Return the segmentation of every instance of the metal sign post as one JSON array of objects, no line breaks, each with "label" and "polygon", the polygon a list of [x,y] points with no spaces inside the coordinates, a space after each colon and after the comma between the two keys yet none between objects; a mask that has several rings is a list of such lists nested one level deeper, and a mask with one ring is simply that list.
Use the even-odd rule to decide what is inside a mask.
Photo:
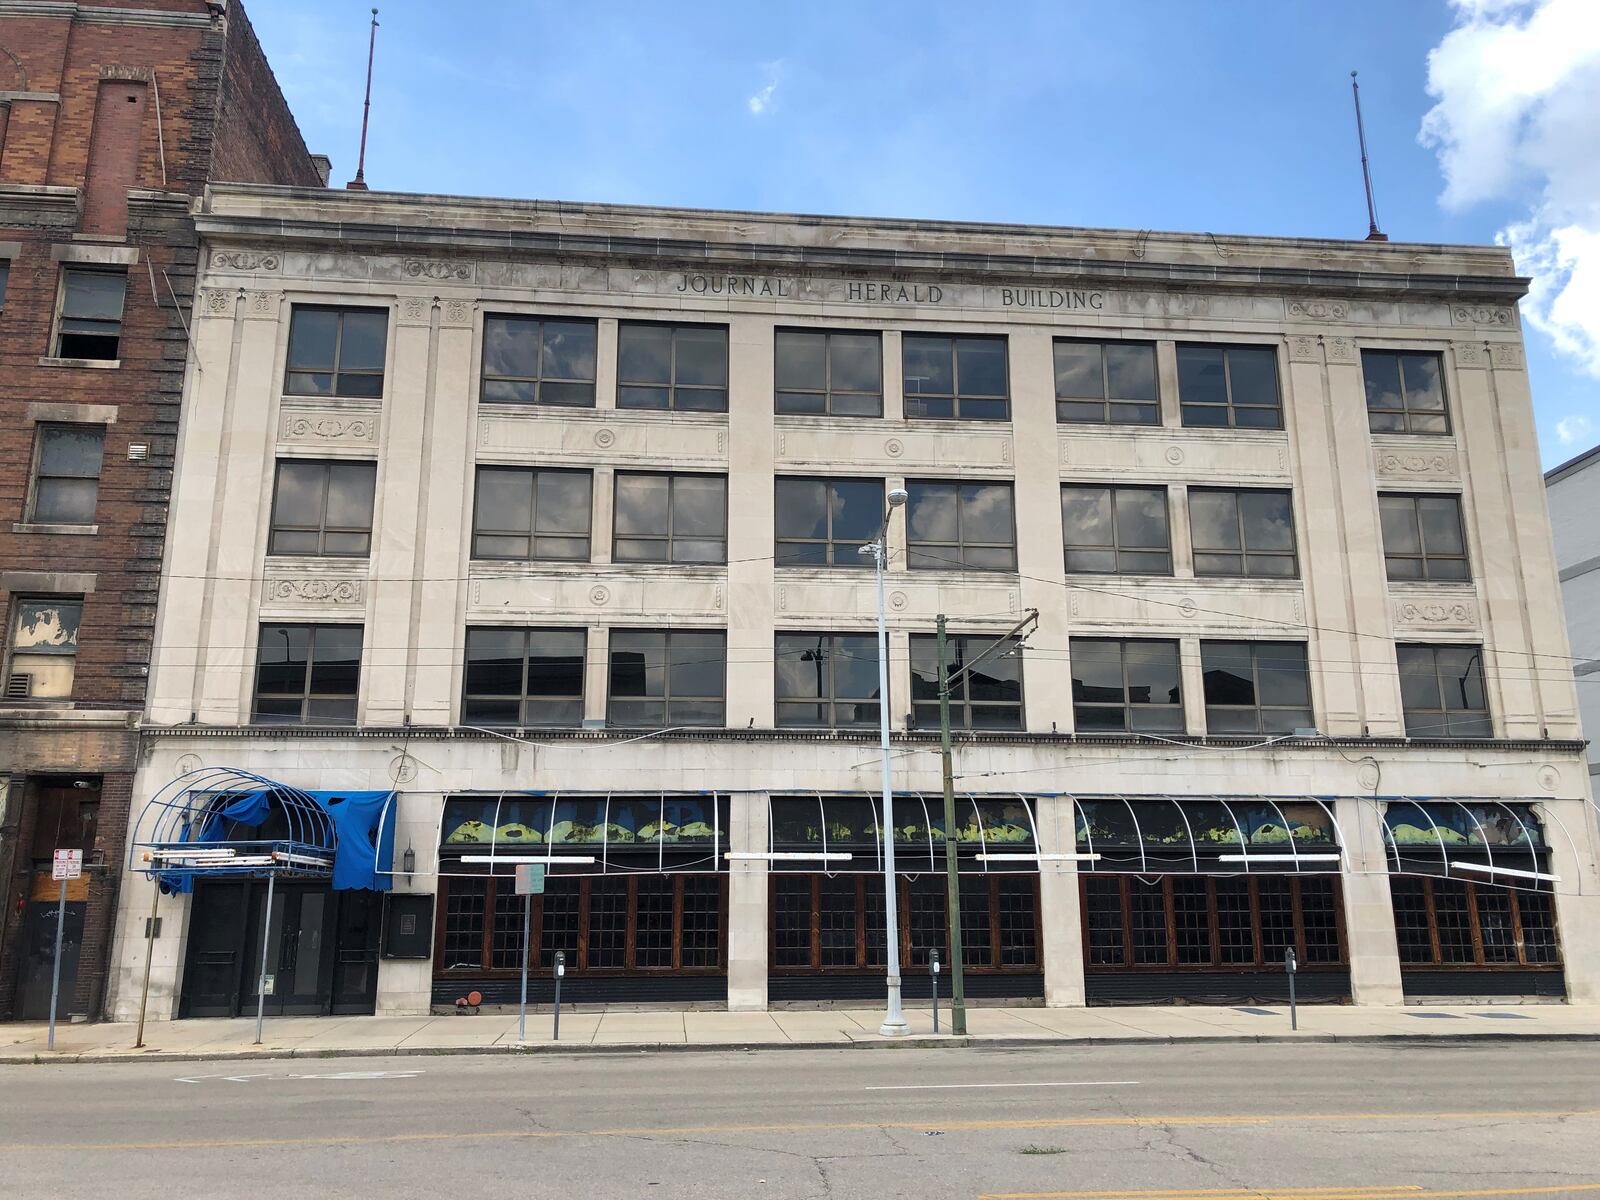
[{"label": "metal sign post", "polygon": [[57,912],[47,1044],[47,1049],[54,1049],[61,966],[61,952],[64,935],[64,921],[68,881],[80,877],[82,869],[83,853],[82,849],[55,849],[52,862],[52,878],[60,882]]},{"label": "metal sign post", "polygon": [[939,998],[938,979],[941,967],[938,949],[933,947],[930,951],[930,974],[932,979],[933,1025],[933,1031],[936,1035],[939,1031]]},{"label": "metal sign post", "polygon": [[1289,1000],[1291,1019],[1291,1031],[1297,1030],[1297,1012],[1295,978],[1297,967],[1296,955],[1293,948],[1287,948],[1285,954],[1285,967],[1288,978]]},{"label": "metal sign post", "polygon": [[565,966],[565,956],[563,951],[557,951],[554,958],[554,993],[553,1016],[553,1041],[559,1041],[559,1028],[561,987]]},{"label": "metal sign post", "polygon": [[268,884],[262,921],[263,927],[260,965],[258,975],[258,997],[255,1044],[260,1045],[262,1041],[264,1010],[264,1001],[268,985],[267,964],[268,950],[271,928],[272,906],[276,871],[267,873]]},{"label": "metal sign post", "polygon": [[524,916],[518,1034],[518,1042],[525,1042],[525,1036],[531,932],[531,907],[532,895],[544,893],[545,869],[542,864],[517,864],[515,882],[516,893],[524,896]]}]

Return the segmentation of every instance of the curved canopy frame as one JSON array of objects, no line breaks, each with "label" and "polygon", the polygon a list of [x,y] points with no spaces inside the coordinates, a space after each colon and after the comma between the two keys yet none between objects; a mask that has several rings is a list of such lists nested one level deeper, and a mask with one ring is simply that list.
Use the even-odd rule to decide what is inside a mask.
[{"label": "curved canopy frame", "polygon": [[[1508,802],[1492,797],[1393,796],[1373,799],[1379,805],[1386,864],[1392,874],[1439,874],[1421,867],[1421,861],[1437,862],[1445,875],[1497,886],[1528,889],[1561,882],[1548,868],[1542,854],[1547,850],[1546,824],[1528,812],[1518,812],[1518,806],[1531,810],[1532,802]],[[1553,813],[1546,813],[1571,843],[1571,834]]]},{"label": "curved canopy frame", "polygon": [[[312,877],[331,877],[338,846],[335,824],[325,809],[309,792],[236,767],[203,767],[174,778],[148,801],[136,819],[129,838],[129,867],[174,888],[184,888],[197,876],[288,874]],[[256,836],[237,836],[251,830]]]},{"label": "curved canopy frame", "polygon": [[[764,855],[775,871],[836,873],[883,870],[884,833],[881,797],[876,793],[826,793],[810,792],[769,792],[768,853]],[[961,793],[956,798],[957,840],[960,870],[966,873],[990,872],[992,863],[1037,863],[1039,843],[1034,805],[1029,795],[1014,793]],[[894,793],[896,829],[905,835],[895,839],[896,874],[913,875],[944,870],[943,797],[911,791]],[[849,830],[850,837],[841,837],[832,827],[845,823],[830,819],[829,801],[865,805],[870,817],[865,826]],[[785,836],[784,827],[796,828],[795,811],[799,805],[816,805],[815,824],[799,825],[801,836]],[[1023,821],[1000,819],[998,805],[1018,808]]]},{"label": "curved canopy frame", "polygon": [[[1222,873],[1224,863],[1242,873],[1339,873],[1344,863],[1347,843],[1330,798],[1310,795],[1148,795],[1142,794],[1070,794],[1075,810],[1075,838],[1080,872],[1101,874]],[[1112,831],[1121,818],[1113,816],[1096,838],[1094,817],[1102,815],[1088,806],[1108,805],[1125,814],[1132,837],[1117,837]],[[1317,824],[1331,831],[1331,841],[1309,836],[1310,823],[1291,814],[1294,806],[1314,806],[1322,819]],[[1270,814],[1276,821],[1252,821],[1257,813]],[[1209,815],[1213,824],[1201,831],[1201,818]]]}]

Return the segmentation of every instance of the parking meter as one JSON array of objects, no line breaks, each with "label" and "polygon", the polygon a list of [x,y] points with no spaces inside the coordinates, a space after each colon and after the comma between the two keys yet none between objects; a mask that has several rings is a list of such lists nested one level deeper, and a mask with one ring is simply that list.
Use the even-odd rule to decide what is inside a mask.
[{"label": "parking meter", "polygon": [[933,1030],[936,1035],[939,1031],[939,1014],[938,1003],[939,997],[938,978],[941,968],[938,948],[931,948],[930,953],[929,966],[932,979],[933,1021]]},{"label": "parking meter", "polygon": [[563,951],[557,951],[554,956],[554,991],[553,1014],[553,1040],[559,1041],[559,1026],[561,986],[565,971],[565,955]]},{"label": "parking meter", "polygon": [[1297,1030],[1297,1012],[1295,978],[1297,970],[1297,960],[1294,949],[1290,947],[1285,949],[1285,968],[1288,979],[1289,997],[1291,1016],[1291,1030]]}]

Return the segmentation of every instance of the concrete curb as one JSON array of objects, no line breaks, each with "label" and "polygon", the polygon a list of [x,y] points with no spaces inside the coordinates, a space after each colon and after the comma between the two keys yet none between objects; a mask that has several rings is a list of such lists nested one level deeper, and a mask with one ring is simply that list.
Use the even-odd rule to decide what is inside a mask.
[{"label": "concrete curb", "polygon": [[392,1057],[588,1055],[609,1056],[660,1053],[700,1054],[808,1050],[876,1050],[965,1048],[1006,1050],[1044,1048],[1238,1044],[1378,1044],[1408,1048],[1459,1047],[1486,1044],[1600,1042],[1600,1032],[1532,1032],[1519,1034],[1489,1032],[1472,1034],[1223,1034],[1193,1037],[1150,1036],[1069,1038],[916,1036],[898,1040],[694,1043],[514,1043],[462,1046],[326,1048],[272,1048],[208,1052],[129,1051],[113,1054],[94,1052],[50,1054],[0,1055],[0,1066],[97,1065],[136,1063],[252,1062],[256,1061]]}]

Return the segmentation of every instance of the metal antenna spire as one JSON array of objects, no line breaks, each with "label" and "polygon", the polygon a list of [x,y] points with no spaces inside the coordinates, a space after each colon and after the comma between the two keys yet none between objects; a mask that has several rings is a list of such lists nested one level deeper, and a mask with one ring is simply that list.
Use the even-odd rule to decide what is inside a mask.
[{"label": "metal antenna spire", "polygon": [[373,63],[375,48],[378,9],[375,7],[370,10],[372,14],[363,119],[358,160],[358,168],[354,178],[347,185],[347,190],[368,190],[364,177],[364,162],[369,120]]},{"label": "metal antenna spire", "polygon": [[1357,82],[1357,70],[1350,71],[1361,157],[1361,161],[1369,219],[1369,231],[1365,240],[1374,241],[1388,241],[1388,236],[1380,231],[1377,220],[1359,96],[1359,86]]}]

